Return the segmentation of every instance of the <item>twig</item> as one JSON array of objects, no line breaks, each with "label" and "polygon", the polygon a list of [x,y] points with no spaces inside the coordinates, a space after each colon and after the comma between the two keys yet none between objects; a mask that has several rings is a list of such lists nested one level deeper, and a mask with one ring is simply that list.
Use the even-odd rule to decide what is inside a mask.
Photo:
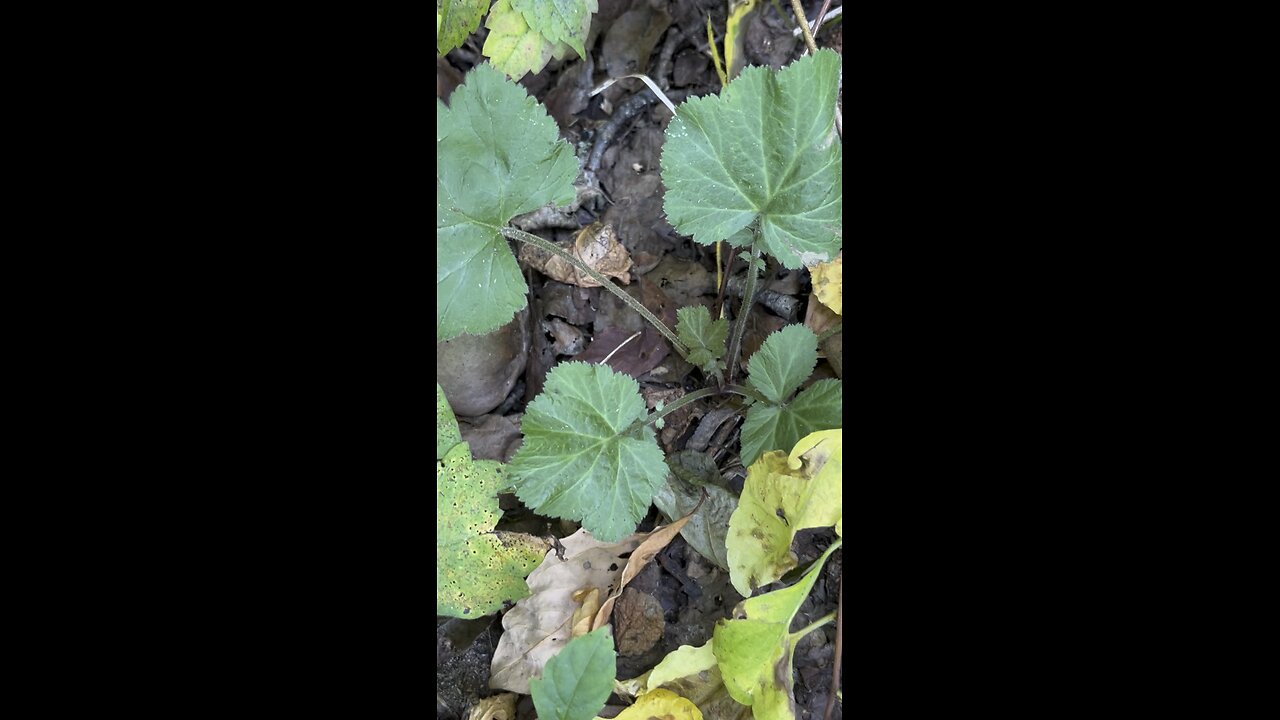
[{"label": "twig", "polygon": [[801,0],[791,0],[791,5],[802,30],[806,45],[809,53],[816,54],[818,50],[812,34],[809,30],[809,24],[800,1]]},{"label": "twig", "polygon": [[511,227],[504,227],[499,230],[505,237],[530,244],[564,259],[578,269],[590,276],[603,287],[617,296],[638,313],[668,339],[681,358],[687,360],[689,350],[669,327],[647,309],[635,298],[628,294],[603,275],[589,266],[576,256],[555,244],[540,237]]},{"label": "twig", "polygon": [[674,51],[678,46],[683,37],[679,29],[672,25],[667,33],[654,73],[660,86],[665,90],[669,88],[674,79],[672,75]]},{"label": "twig", "polygon": [[843,571],[841,567],[841,574],[837,618],[835,649],[832,682],[826,707],[824,713],[824,720],[830,720],[838,690],[842,657],[842,618],[843,596]]},{"label": "twig", "polygon": [[630,78],[641,79],[669,109],[673,115],[677,113],[675,106],[659,86],[648,76],[644,74],[630,74],[615,78],[610,78],[592,91],[588,97],[592,97],[598,94],[620,80]]}]

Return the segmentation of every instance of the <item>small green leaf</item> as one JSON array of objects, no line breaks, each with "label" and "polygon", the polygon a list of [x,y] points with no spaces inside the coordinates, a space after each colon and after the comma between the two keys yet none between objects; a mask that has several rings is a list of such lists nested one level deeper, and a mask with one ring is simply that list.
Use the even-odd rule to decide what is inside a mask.
[{"label": "small green leaf", "polygon": [[583,44],[588,34],[591,15],[598,10],[598,0],[510,0],[511,7],[520,12],[528,26],[540,34],[551,44],[566,43],[576,51],[579,56],[585,56],[586,52]]},{"label": "small green leaf", "polygon": [[691,350],[687,361],[702,368],[704,372],[711,373],[723,364],[718,362],[726,350],[725,345],[728,334],[728,321],[724,319],[712,320],[708,309],[703,306],[691,306],[678,309],[676,332],[678,337]]},{"label": "small green leaf", "polygon": [[461,45],[469,35],[477,30],[480,22],[489,4],[489,0],[437,0],[437,25],[437,50],[440,57]]},{"label": "small green leaf", "polygon": [[817,362],[817,339],[813,332],[803,325],[790,325],[768,336],[758,351],[751,356],[748,366],[750,384],[757,389],[772,403],[781,404],[810,376]]},{"label": "small green leaf", "polygon": [[842,207],[841,147],[833,131],[840,57],[825,48],[778,71],[749,66],[717,96],[691,98],[681,105],[668,127],[661,162],[665,213],[676,230],[707,246],[724,239],[740,247],[747,238],[740,231],[758,220],[764,248],[791,270],[831,259],[841,247],[840,228]]},{"label": "small green leaf", "polygon": [[750,466],[738,506],[729,521],[726,542],[731,582],[745,598],[760,587],[776,581],[795,565],[795,558],[790,549],[797,532],[808,528],[833,526],[842,520],[842,429],[812,433],[796,443],[789,455],[783,452],[769,452]]},{"label": "small green leaf", "polygon": [[529,72],[539,73],[553,56],[554,44],[547,41],[540,33],[529,26],[524,16],[512,7],[510,0],[499,0],[493,5],[485,25],[489,30],[482,52],[498,69],[517,80]]},{"label": "small green leaf", "polygon": [[441,460],[449,450],[461,441],[459,426],[440,385],[437,382],[437,461]]},{"label": "small green leaf", "polygon": [[451,97],[450,108],[437,100],[437,342],[463,333],[484,334],[506,324],[526,303],[526,285],[506,239],[499,232],[511,218],[551,203],[568,204],[575,196],[573,184],[579,165],[571,147],[559,139],[557,126],[533,98],[486,63],[475,67]]},{"label": "small green leaf", "polygon": [[802,438],[811,433],[840,427],[842,423],[842,382],[834,379],[824,379],[816,382],[802,392],[790,403],[784,406],[777,406],[766,403],[757,403],[748,408],[741,435],[741,457],[744,464],[750,465],[766,451],[789,448]]},{"label": "small green leaf", "polygon": [[792,586],[743,601],[735,608],[734,617],[738,619],[718,621],[713,632],[712,648],[726,687],[733,699],[752,707],[756,718],[791,719],[795,717],[792,661],[798,634],[789,633],[789,627],[797,611],[808,595],[825,561],[838,546],[833,544],[811,567],[799,582]]},{"label": "small green leaf", "polygon": [[538,538],[520,533],[492,532],[501,515],[496,492],[507,484],[502,465],[492,461],[472,459],[468,443],[457,443],[437,465],[437,615],[476,618],[499,610],[505,601],[518,599],[530,595],[524,579],[545,557],[550,543]]},{"label": "small green leaf", "polygon": [[609,627],[605,626],[571,641],[545,665],[542,677],[530,681],[530,692],[539,717],[544,719],[565,720],[591,720],[603,707],[611,692],[616,675],[616,657]]},{"label": "small green leaf", "polygon": [[542,392],[527,408],[521,424],[525,437],[510,466],[519,499],[542,515],[578,520],[598,541],[613,542],[632,532],[649,507],[667,471],[652,428],[638,422],[648,415],[637,381],[606,366],[567,361],[556,366],[548,375]]}]

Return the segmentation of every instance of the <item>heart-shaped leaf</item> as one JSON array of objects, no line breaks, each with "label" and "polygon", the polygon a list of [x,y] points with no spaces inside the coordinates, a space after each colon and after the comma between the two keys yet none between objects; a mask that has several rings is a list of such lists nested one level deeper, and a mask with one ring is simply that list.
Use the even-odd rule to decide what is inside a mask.
[{"label": "heart-shaped leaf", "polygon": [[485,63],[468,72],[464,84],[452,94],[450,108],[437,100],[437,342],[464,333],[485,334],[508,322],[526,303],[526,285],[506,239],[499,232],[513,217],[552,203],[567,204],[575,198],[573,183],[579,168],[571,147],[559,139],[557,127],[545,111],[525,90]]},{"label": "heart-shaped leaf", "polygon": [[676,229],[706,246],[725,239],[738,246],[750,242],[750,233],[741,232],[756,222],[764,248],[791,270],[829,260],[839,251],[842,202],[841,148],[833,129],[840,59],[836,53],[825,48],[778,71],[760,67],[748,67],[717,96],[691,98],[681,105],[668,127],[661,160],[667,218]]}]

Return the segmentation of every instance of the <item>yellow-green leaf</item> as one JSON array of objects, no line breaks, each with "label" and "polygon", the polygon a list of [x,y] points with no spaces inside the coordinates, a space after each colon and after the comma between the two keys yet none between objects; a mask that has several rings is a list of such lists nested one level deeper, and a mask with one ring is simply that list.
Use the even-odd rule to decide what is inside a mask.
[{"label": "yellow-green leaf", "polygon": [[483,54],[490,59],[491,63],[514,80],[520,80],[527,72],[539,73],[551,59],[556,46],[528,25],[523,15],[511,6],[510,0],[499,0],[493,6],[485,23],[489,33],[482,50]]},{"label": "yellow-green leaf", "polygon": [[437,51],[441,56],[462,45],[468,35],[476,31],[490,0],[437,0]]},{"label": "yellow-green leaf", "polygon": [[543,560],[550,546],[546,540],[521,533],[492,532],[501,515],[496,492],[508,484],[501,464],[492,461],[472,459],[468,444],[459,442],[437,464],[437,615],[476,618],[499,610],[505,601],[519,599],[530,594],[523,578]]},{"label": "yellow-green leaf", "polygon": [[691,701],[667,690],[657,689],[640,696],[635,703],[616,716],[617,720],[649,720],[653,718],[662,718],[662,720],[703,720],[703,715]]},{"label": "yellow-green leaf", "polygon": [[838,315],[842,315],[842,251],[834,260],[810,267],[814,292],[822,303]]},{"label": "yellow-green leaf", "polygon": [[697,707],[705,718],[717,720],[749,720],[752,716],[751,709],[735,700],[729,693],[722,680],[713,649],[714,642],[710,640],[700,648],[684,645],[668,654],[659,664],[639,678],[621,683],[624,688],[640,687],[639,695],[662,688],[687,699]]},{"label": "yellow-green leaf", "polygon": [[842,520],[842,429],[815,432],[800,440],[789,455],[779,452],[768,452],[750,466],[738,506],[730,519],[726,545],[732,583],[739,593],[748,598],[757,588],[777,580],[797,563],[790,547],[796,532],[808,528],[833,526]]},{"label": "yellow-green leaf", "polygon": [[789,719],[795,718],[792,663],[795,644],[801,635],[790,633],[789,627],[797,611],[808,595],[826,560],[841,544],[835,543],[824,553],[795,585],[741,602],[734,610],[734,619],[718,621],[713,633],[713,650],[726,687],[736,701],[752,706],[756,718]]},{"label": "yellow-green leaf", "polygon": [[589,30],[591,15],[598,10],[598,0],[510,0],[512,8],[521,13],[527,24],[551,44],[565,43],[577,52],[580,56],[585,55],[584,43]]}]

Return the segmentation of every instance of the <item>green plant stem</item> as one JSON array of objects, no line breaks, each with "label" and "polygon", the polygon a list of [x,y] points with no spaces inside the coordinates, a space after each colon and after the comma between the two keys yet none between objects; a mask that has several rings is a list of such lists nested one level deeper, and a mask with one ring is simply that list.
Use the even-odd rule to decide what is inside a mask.
[{"label": "green plant stem", "polygon": [[801,638],[819,628],[829,622],[836,620],[837,616],[837,612],[833,611],[818,620],[796,632],[791,634],[792,638],[797,641]]},{"label": "green plant stem", "polygon": [[842,323],[839,323],[825,331],[817,338],[819,343],[838,333],[842,332]]},{"label": "green plant stem", "polygon": [[815,54],[817,53],[816,43],[809,29],[809,23],[806,17],[802,6],[800,0],[791,0],[791,6],[799,23],[804,37],[805,43],[810,53]]},{"label": "green plant stem", "polygon": [[770,402],[763,395],[751,387],[740,385],[726,385],[722,391],[749,397],[761,402]]},{"label": "green plant stem", "polygon": [[754,239],[750,250],[751,260],[748,264],[748,272],[741,306],[735,323],[727,357],[730,363],[728,370],[728,379],[731,383],[736,376],[742,338],[751,306],[754,300],[757,271],[756,263],[760,253],[760,231],[756,228]]},{"label": "green plant stem", "polygon": [[678,338],[676,334],[637,300],[628,294],[603,275],[587,265],[583,261],[554,243],[532,234],[510,227],[504,227],[499,231],[506,237],[530,244],[564,259],[591,277],[603,287],[618,297],[638,313],[668,339],[681,358],[687,360],[690,351]]},{"label": "green plant stem", "polygon": [[660,411],[656,411],[644,419],[643,424],[650,424],[684,406],[699,399],[717,394],[721,391],[715,388],[703,388],[687,394],[667,405]]}]

